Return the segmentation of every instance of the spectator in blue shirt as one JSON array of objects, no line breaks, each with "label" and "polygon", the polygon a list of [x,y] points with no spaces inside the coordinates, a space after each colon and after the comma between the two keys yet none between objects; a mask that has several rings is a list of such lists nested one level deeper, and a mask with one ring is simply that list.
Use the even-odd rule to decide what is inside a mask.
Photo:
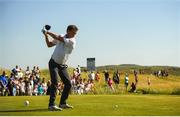
[{"label": "spectator in blue shirt", "polygon": [[8,84],[5,71],[3,71],[3,73],[0,77],[0,92],[1,96],[4,96],[6,89],[7,84]]}]

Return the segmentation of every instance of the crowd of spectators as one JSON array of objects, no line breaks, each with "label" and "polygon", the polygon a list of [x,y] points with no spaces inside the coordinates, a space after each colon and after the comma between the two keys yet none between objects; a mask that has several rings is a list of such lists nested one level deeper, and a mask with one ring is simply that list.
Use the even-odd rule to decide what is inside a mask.
[{"label": "crowd of spectators", "polygon": [[90,75],[89,73],[88,78],[82,78],[81,73],[81,68],[78,66],[77,68],[73,70],[73,74],[71,78],[72,89],[72,93],[75,94],[85,94],[83,93],[88,94],[86,93],[94,91],[93,90],[94,82],[95,78],[97,80],[99,80],[98,74],[97,72],[96,76],[95,76],[94,72],[90,72]]},{"label": "crowd of spectators", "polygon": [[22,96],[26,95],[30,96],[35,95],[35,96],[40,95],[48,95],[50,90],[50,81],[46,82],[45,79],[40,77],[40,70],[38,66],[34,66],[32,70],[31,71],[28,65],[27,68],[24,72],[19,66],[16,65],[15,68],[13,68],[10,74],[10,76],[7,75],[5,71],[3,71],[2,75],[0,77],[0,95],[3,96],[7,96],[5,95],[12,96]]},{"label": "crowd of spectators", "polygon": [[[23,70],[18,66],[14,66],[16,67],[11,70],[10,76],[9,77],[5,71],[4,70],[0,78],[0,95],[3,96],[29,96],[36,95],[34,96],[41,95],[49,95],[50,91],[51,81],[41,77],[41,72],[38,66],[34,66],[31,70],[28,65],[26,69],[27,70]],[[75,70],[74,68],[72,75],[70,77],[72,87],[71,89],[71,93],[74,94],[86,94],[90,92],[94,93],[93,92],[95,83],[96,81],[96,83],[100,81],[100,73],[92,71],[88,72],[86,70],[87,76],[85,76],[81,75],[81,69],[79,65],[78,66]],[[110,77],[109,73],[106,69],[104,72],[104,82],[106,85],[111,91],[115,91],[119,85],[120,83],[120,74],[118,71],[114,71],[112,78]],[[129,92],[136,92],[136,88],[138,83],[138,73],[135,69],[134,72],[134,82],[131,83]],[[127,73],[126,72],[124,79],[124,86],[126,91],[128,91],[129,82],[129,78]],[[57,94],[61,94],[63,90],[64,85],[63,84],[60,80],[57,86]],[[160,76],[168,76],[166,71],[160,71],[156,73],[156,75]],[[149,77],[147,78],[148,86],[150,86],[150,79]],[[112,87],[116,85],[116,88]]]},{"label": "crowd of spectators", "polygon": [[153,74],[157,77],[164,77],[162,78],[168,77],[169,74],[168,74],[167,70],[157,70],[159,71],[154,71],[154,73]]},{"label": "crowd of spectators", "polygon": [[[45,78],[41,78],[41,72],[38,66],[34,66],[32,70],[27,66],[26,70],[22,70],[19,66],[16,65],[11,71],[11,72],[9,77],[5,71],[4,70],[0,78],[0,95],[3,96],[29,96],[36,95],[34,96],[41,95],[49,95],[50,93],[50,91],[51,81],[49,80],[46,82]],[[75,70],[74,68],[73,74],[70,78],[72,86],[72,90],[71,93],[76,94],[82,94],[90,92],[93,90],[94,82],[94,80],[99,80],[99,73],[95,74],[97,75],[92,75],[95,73],[91,72],[88,79],[86,78],[81,78],[81,70],[79,65]],[[57,94],[61,94],[63,90],[64,85],[63,84],[60,80],[57,86]]]}]

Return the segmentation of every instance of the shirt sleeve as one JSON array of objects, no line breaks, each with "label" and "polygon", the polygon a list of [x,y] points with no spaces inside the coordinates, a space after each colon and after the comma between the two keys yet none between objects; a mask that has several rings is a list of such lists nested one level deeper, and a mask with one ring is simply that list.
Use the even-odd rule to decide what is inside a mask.
[{"label": "shirt sleeve", "polygon": [[[61,41],[53,39],[52,42],[53,44],[57,44]],[[62,34],[58,35],[61,36],[65,36]]]},{"label": "shirt sleeve", "polygon": [[74,39],[64,38],[64,42],[66,46],[73,47],[74,49],[75,44],[74,40],[73,42]]},{"label": "shirt sleeve", "polygon": [[57,44],[58,42],[58,40],[53,39],[52,42],[53,44]]}]

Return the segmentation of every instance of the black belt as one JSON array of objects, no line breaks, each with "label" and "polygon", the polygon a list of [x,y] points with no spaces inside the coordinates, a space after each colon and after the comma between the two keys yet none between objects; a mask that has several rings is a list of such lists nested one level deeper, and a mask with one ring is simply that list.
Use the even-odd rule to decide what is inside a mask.
[{"label": "black belt", "polygon": [[63,68],[68,68],[68,65],[64,64],[60,64],[56,63],[51,57],[51,61],[52,61],[60,67]]}]

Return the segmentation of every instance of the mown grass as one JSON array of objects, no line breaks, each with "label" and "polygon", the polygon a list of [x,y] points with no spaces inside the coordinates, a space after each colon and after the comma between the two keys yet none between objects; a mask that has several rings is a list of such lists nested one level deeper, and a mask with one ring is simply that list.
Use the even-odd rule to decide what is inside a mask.
[{"label": "mown grass", "polygon": [[[149,115],[154,116],[154,115],[161,116],[167,116],[180,115],[180,96],[164,95],[70,95],[69,100],[68,102],[74,106],[74,109],[70,109],[64,110],[60,112],[51,112],[47,110],[47,108],[49,97],[47,96],[31,96],[33,97],[24,96],[18,97],[20,96],[14,97],[0,97],[0,116],[4,115],[9,116],[9,115],[18,116],[24,115],[25,116],[31,115],[36,116],[40,116],[38,115],[45,116],[76,116],[74,115],[81,116],[87,116],[91,115],[96,116],[131,116],[129,115],[145,116]],[[30,105],[26,108],[23,104],[25,100],[29,100],[30,101]],[[60,97],[58,96],[56,101],[57,105]]]}]

